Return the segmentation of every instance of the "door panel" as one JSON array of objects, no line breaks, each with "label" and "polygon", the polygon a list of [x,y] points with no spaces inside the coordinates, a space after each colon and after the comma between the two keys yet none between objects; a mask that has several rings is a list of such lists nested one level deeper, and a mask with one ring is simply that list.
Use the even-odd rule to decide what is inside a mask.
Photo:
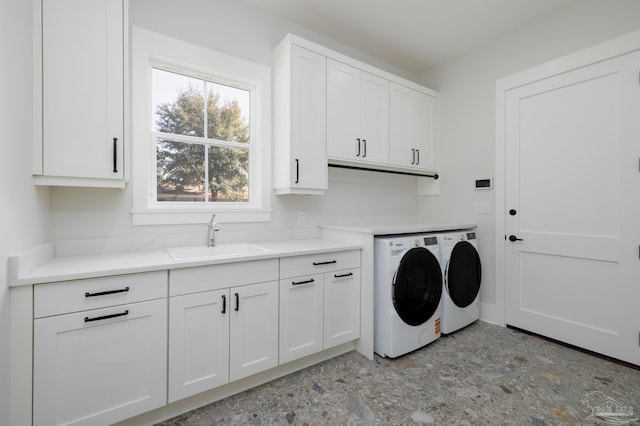
[{"label": "door panel", "polygon": [[[506,292],[506,323],[588,349],[631,362],[640,363],[638,336],[640,316],[627,300],[640,296],[634,277],[638,272],[638,226],[632,216],[640,211],[637,197],[628,195],[640,193],[637,158],[640,135],[637,114],[640,109],[640,87],[638,80],[640,53],[634,53],[555,75],[508,91],[505,98],[506,174],[506,210],[515,209],[518,214],[506,216],[505,235],[522,239],[513,241],[505,238]],[[628,160],[635,155],[635,163]]]},{"label": "door panel", "polygon": [[389,81],[374,75],[362,71],[361,76],[361,130],[360,135],[364,139],[363,146],[362,159],[367,162],[388,163],[389,159]]},{"label": "door panel", "polygon": [[360,71],[357,69],[342,63],[329,59],[327,59],[327,123],[326,156],[349,159],[355,159],[361,155],[361,148],[358,143],[358,138],[362,138],[360,134],[360,118],[361,100]]}]

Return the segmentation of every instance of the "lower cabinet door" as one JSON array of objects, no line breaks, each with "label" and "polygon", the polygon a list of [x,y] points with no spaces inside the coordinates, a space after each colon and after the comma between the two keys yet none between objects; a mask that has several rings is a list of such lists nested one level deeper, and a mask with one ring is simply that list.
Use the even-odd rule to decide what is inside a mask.
[{"label": "lower cabinet door", "polygon": [[170,403],[181,399],[225,384],[229,382],[229,289],[171,297],[169,303],[169,390],[168,395]]},{"label": "lower cabinet door", "polygon": [[262,283],[230,288],[230,295],[230,381],[234,381],[268,369],[278,365],[278,281]]},{"label": "lower cabinet door", "polygon": [[360,338],[360,268],[338,271],[324,274],[324,349]]},{"label": "lower cabinet door", "polygon": [[167,303],[166,298],[150,301],[36,319],[34,323],[34,349],[33,424],[37,426],[44,425],[108,425],[159,407],[166,404],[167,366]]},{"label": "lower cabinet door", "polygon": [[281,364],[321,351],[323,347],[323,274],[312,275],[280,280],[280,307],[279,360]]}]

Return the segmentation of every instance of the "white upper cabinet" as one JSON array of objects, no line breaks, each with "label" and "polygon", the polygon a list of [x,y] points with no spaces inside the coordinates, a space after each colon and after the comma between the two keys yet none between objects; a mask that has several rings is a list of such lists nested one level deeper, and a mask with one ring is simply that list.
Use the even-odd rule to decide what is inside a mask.
[{"label": "white upper cabinet", "polygon": [[431,171],[435,170],[435,122],[437,102],[436,98],[408,87],[392,82],[390,88],[390,163],[393,165]]},{"label": "white upper cabinet", "polygon": [[275,193],[280,194],[322,194],[327,187],[327,167],[325,145],[326,137],[326,57],[285,40],[274,51],[274,103],[273,174]]},{"label": "white upper cabinet", "polygon": [[123,187],[125,178],[124,162],[125,148],[125,55],[127,0],[36,0],[36,7],[41,9],[36,25],[36,32],[41,31],[41,59],[41,63],[36,65],[36,101],[34,149],[34,174],[36,184],[80,186]]},{"label": "white upper cabinet", "polygon": [[327,154],[329,158],[371,163],[388,163],[389,147],[389,81],[385,79],[332,59],[327,59]]},{"label": "white upper cabinet", "polygon": [[274,189],[276,194],[323,194],[327,187],[327,166],[394,172],[431,177],[437,175],[437,147],[438,93],[415,83],[289,33],[274,51],[274,114],[273,163]]}]

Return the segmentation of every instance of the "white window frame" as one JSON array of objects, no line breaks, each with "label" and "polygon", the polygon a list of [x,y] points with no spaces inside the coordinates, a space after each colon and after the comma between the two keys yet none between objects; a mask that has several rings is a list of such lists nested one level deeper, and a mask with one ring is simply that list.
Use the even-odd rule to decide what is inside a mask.
[{"label": "white window frame", "polygon": [[[271,196],[270,103],[270,68],[140,28],[132,27],[132,34],[132,163],[133,225],[186,224],[209,222],[212,213],[216,213],[218,222],[265,222],[271,220]],[[152,73],[153,67],[188,75],[204,80],[212,81],[251,90],[251,102],[250,121],[251,131],[249,165],[249,203],[219,202],[214,203],[160,202],[156,201],[156,144],[152,124],[153,116],[151,103]]]}]

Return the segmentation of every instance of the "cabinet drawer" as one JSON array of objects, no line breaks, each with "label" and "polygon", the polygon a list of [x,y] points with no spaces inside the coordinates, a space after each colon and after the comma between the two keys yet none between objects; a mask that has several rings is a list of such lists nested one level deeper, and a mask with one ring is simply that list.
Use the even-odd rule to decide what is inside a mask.
[{"label": "cabinet drawer", "polygon": [[170,278],[169,295],[172,296],[219,289],[235,286],[278,280],[278,259],[267,259],[265,260],[241,262],[172,270],[170,273]]},{"label": "cabinet drawer", "polygon": [[338,270],[356,268],[360,267],[360,250],[346,251],[287,257],[280,259],[280,278],[286,278],[328,272]]},{"label": "cabinet drawer", "polygon": [[37,318],[112,306],[166,297],[167,293],[167,271],[162,271],[123,275],[36,285],[34,289],[34,316]]}]

